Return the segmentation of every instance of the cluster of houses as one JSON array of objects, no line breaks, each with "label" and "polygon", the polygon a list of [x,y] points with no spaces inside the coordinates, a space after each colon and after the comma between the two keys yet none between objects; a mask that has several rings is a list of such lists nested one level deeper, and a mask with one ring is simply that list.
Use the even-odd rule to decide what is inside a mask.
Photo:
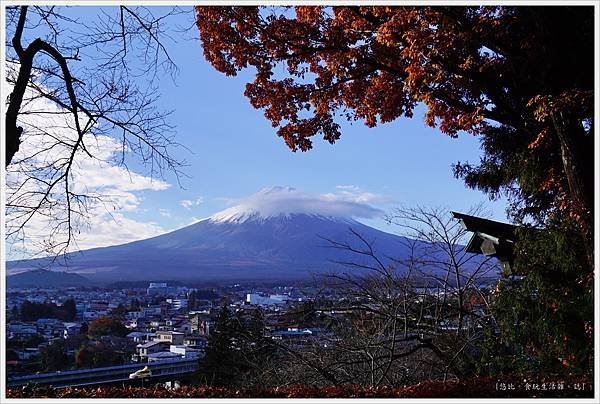
[{"label": "cluster of houses", "polygon": [[207,341],[206,336],[192,335],[176,331],[158,331],[154,333],[131,332],[127,337],[133,339],[138,343],[136,347],[136,352],[132,357],[132,362],[154,362],[167,359],[177,359],[181,358],[190,359],[196,359],[203,356]]},{"label": "cluster of houses", "polygon": [[6,338],[24,341],[37,338],[38,342],[35,346],[26,346],[24,343],[21,347],[13,349],[19,360],[26,361],[40,354],[40,350],[53,341],[59,339],[65,339],[80,333],[81,322],[64,322],[60,320],[52,318],[41,318],[32,322],[12,321],[6,325]]},{"label": "cluster of houses", "polygon": [[173,308],[163,311],[158,308],[150,312],[130,312],[129,319],[126,324],[132,331],[126,337],[136,343],[136,351],[131,360],[135,362],[152,362],[161,360],[182,358],[191,359],[203,357],[210,332],[211,322],[209,311],[170,314],[171,310],[182,311],[171,306]]},{"label": "cluster of houses", "polygon": [[[131,331],[123,340],[135,353],[132,359],[136,361],[151,361],[169,357],[180,357],[191,358],[201,356],[209,334],[210,326],[208,314],[212,305],[210,301],[203,301],[199,303],[200,310],[188,312],[187,288],[171,287],[164,284],[158,284],[141,293],[130,290],[103,290],[83,292],[74,288],[61,291],[49,289],[34,289],[10,290],[7,308],[11,310],[18,309],[25,300],[38,303],[49,303],[60,305],[68,298],[75,298],[77,313],[75,321],[67,322],[54,318],[41,318],[34,321],[20,321],[8,310],[5,331],[6,339],[20,342],[11,347],[19,361],[27,361],[39,355],[45,347],[57,341],[64,340],[80,335],[91,322],[103,316],[115,316],[115,310],[121,309],[119,316],[122,323]],[[131,307],[131,300],[139,299],[157,303],[140,305],[136,310]],[[148,351],[138,346],[150,343],[157,339],[159,343]],[[161,296],[157,291],[173,293],[170,297]],[[102,337],[104,344],[106,339],[122,339],[115,336]],[[76,349],[70,349],[68,353],[74,353]],[[160,352],[160,355],[147,355]],[[173,334],[173,338],[164,337]]]},{"label": "cluster of houses", "polygon": [[[21,291],[12,295],[12,305],[17,305],[25,299],[60,304],[69,297],[76,298],[77,317],[73,322],[67,322],[52,318],[41,318],[33,322],[10,320],[6,326],[6,334],[8,339],[25,341],[34,337],[38,345],[12,349],[17,353],[19,361],[26,361],[37,355],[48,345],[60,340],[68,341],[80,339],[86,325],[103,316],[115,316],[116,309],[120,320],[130,332],[124,337],[109,335],[82,342],[86,344],[100,344],[106,347],[119,346],[119,351],[126,352],[130,361],[136,363],[145,363],[178,358],[193,359],[203,357],[208,343],[208,338],[221,309],[219,304],[210,300],[194,299],[192,308],[188,299],[190,289],[170,286],[165,283],[152,282],[145,290],[133,290],[93,291],[87,295],[76,288],[60,295],[59,291]],[[299,343],[320,334],[321,330],[280,320],[290,305],[301,300],[298,296],[294,296],[289,293],[262,293],[234,288],[235,293],[227,295],[230,309],[243,315],[249,315],[260,306],[265,316],[265,336],[278,340],[292,340]],[[69,347],[69,353],[74,354],[80,345]],[[143,300],[144,304],[136,305],[130,304],[135,299]]]}]

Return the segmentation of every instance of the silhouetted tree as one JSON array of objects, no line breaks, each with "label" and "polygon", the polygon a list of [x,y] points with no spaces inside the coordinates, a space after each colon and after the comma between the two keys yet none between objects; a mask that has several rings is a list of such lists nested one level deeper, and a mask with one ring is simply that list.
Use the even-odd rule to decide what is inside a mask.
[{"label": "silhouetted tree", "polygon": [[232,385],[239,373],[239,369],[242,364],[242,359],[238,349],[238,338],[236,337],[240,330],[240,323],[227,307],[223,306],[220,311],[209,338],[205,356],[202,361],[202,374],[207,384],[217,386]]},{"label": "silhouetted tree", "polygon": [[117,318],[122,319],[127,315],[128,311],[128,310],[123,304],[119,304],[116,308],[114,308],[110,311],[110,315]]},{"label": "silhouetted tree", "polygon": [[188,306],[190,310],[194,310],[197,308],[197,304],[196,291],[194,290],[190,292],[188,296]]},{"label": "silhouetted tree", "polygon": [[170,150],[177,145],[173,139],[174,129],[168,121],[169,112],[157,109],[157,79],[165,73],[173,77],[177,69],[164,42],[168,35],[165,30],[172,28],[166,22],[172,15],[182,13],[178,8],[158,9],[130,6],[106,7],[98,11],[95,19],[74,19],[67,10],[57,6],[14,6],[6,6],[6,78],[10,92],[5,113],[5,150],[7,177],[6,185],[7,237],[13,241],[24,240],[32,221],[49,219],[44,240],[39,246],[44,252],[65,253],[81,228],[87,224],[89,206],[109,201],[111,197],[92,190],[83,183],[78,183],[74,175],[82,161],[106,160],[90,147],[92,143],[111,139],[122,144],[122,155],[110,157],[113,163],[125,167],[129,156],[134,156],[149,169],[151,175],[160,175],[165,168],[178,175],[181,164],[170,155]]},{"label": "silhouetted tree", "polygon": [[63,303],[62,307],[65,311],[66,320],[71,321],[75,319],[77,315],[77,311],[76,304],[74,298],[69,298]]},{"label": "silhouetted tree", "polygon": [[75,356],[75,362],[77,367],[82,368],[91,368],[96,367],[111,366],[123,363],[123,354],[115,351],[104,345],[102,342],[92,344],[83,344],[78,350]]},{"label": "silhouetted tree", "polygon": [[11,320],[14,321],[18,320],[19,318],[19,311],[17,306],[16,304],[12,306],[11,313]]},{"label": "silhouetted tree", "polygon": [[71,361],[68,354],[65,346],[63,342],[59,340],[54,342],[50,344],[41,351],[41,363],[44,369],[48,371],[52,371],[68,369],[71,365]]},{"label": "silhouetted tree", "polygon": [[141,304],[140,306],[140,301],[136,298],[132,298],[130,303],[130,307],[129,307],[131,311],[136,311],[140,310]]},{"label": "silhouetted tree", "polygon": [[45,303],[31,302],[26,299],[22,304],[20,310],[20,316],[23,321],[34,321],[40,318],[56,318],[57,311],[58,307],[52,303]]},{"label": "silhouetted tree", "polygon": [[25,340],[23,344],[26,347],[33,348],[37,348],[41,343],[45,342],[45,338],[38,334],[35,334]]}]

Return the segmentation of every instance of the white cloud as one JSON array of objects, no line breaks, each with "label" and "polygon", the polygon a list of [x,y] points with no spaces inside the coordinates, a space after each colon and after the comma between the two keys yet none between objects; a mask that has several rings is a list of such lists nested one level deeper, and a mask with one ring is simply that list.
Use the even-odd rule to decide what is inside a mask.
[{"label": "white cloud", "polygon": [[236,205],[212,216],[212,220],[238,220],[253,215],[258,215],[265,217],[294,214],[311,214],[334,217],[349,218],[372,218],[382,216],[384,212],[380,209],[370,205],[368,201],[376,200],[382,201],[386,199],[381,196],[373,194],[367,195],[363,192],[350,192],[346,188],[333,193],[317,194],[301,192],[293,188],[276,186],[271,188],[266,188],[246,198],[239,200]]},{"label": "white cloud", "polygon": [[95,223],[94,228],[94,234],[87,233],[78,243],[79,249],[85,249],[100,246],[107,246],[121,244],[137,240],[144,239],[165,233],[166,230],[154,222],[140,222],[127,217],[122,214],[117,214],[113,216],[113,220],[106,220]]},{"label": "white cloud", "polygon": [[204,203],[204,198],[201,196],[193,200],[186,199],[180,201],[180,205],[186,209],[190,209],[194,206],[202,205],[200,204]]},{"label": "white cloud", "polygon": [[229,197],[214,197],[216,198],[212,198],[216,201],[226,205],[229,206],[235,205],[237,203],[238,199],[233,198]]},{"label": "white cloud", "polygon": [[159,209],[159,214],[164,217],[171,218],[172,216],[171,211],[168,209]]},{"label": "white cloud", "polygon": [[[88,195],[84,210],[76,205],[72,207],[83,214],[74,214],[71,219],[75,237],[71,250],[113,245],[154,236],[166,232],[158,224],[137,221],[125,215],[139,210],[143,198],[140,193],[144,191],[160,191],[169,188],[170,184],[132,171],[115,163],[123,151],[121,141],[108,136],[87,134],[83,137],[85,146],[92,158],[81,149],[76,154],[69,178],[69,188],[72,193]],[[20,123],[24,128],[21,147],[6,171],[6,205],[27,201],[31,207],[42,198],[41,191],[47,187],[38,179],[56,178],[61,172],[56,162],[69,156],[71,149],[68,145],[76,139],[72,115],[63,113],[54,104],[42,99],[35,99],[24,106],[22,112],[42,111],[46,114],[22,113]],[[68,219],[63,184],[47,196],[50,202],[41,209],[25,224],[22,232],[9,239],[9,243],[14,243],[21,256],[53,251],[48,249],[48,243],[59,243],[66,240],[67,231],[50,234],[58,222]],[[25,209],[7,207],[7,233],[24,224],[24,217],[19,217]]]},{"label": "white cloud", "polygon": [[359,187],[354,185],[336,185],[337,192],[334,194],[329,194],[336,198],[342,197],[349,200],[359,203],[374,204],[386,204],[392,202],[391,198],[380,194],[370,192],[363,190]]},{"label": "white cloud", "polygon": [[74,244],[72,250],[83,250],[91,248],[117,245],[148,238],[162,234],[167,231],[155,222],[142,222],[129,218],[122,213],[116,212],[109,218],[104,216],[98,220],[92,219],[87,230],[78,234]]}]

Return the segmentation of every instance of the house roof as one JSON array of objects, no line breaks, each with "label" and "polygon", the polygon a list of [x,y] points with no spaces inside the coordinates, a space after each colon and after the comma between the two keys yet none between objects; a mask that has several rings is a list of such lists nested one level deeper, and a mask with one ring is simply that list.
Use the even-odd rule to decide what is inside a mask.
[{"label": "house roof", "polygon": [[160,330],[155,333],[158,335],[184,335],[184,333],[175,331],[161,330]]},{"label": "house roof", "polygon": [[198,340],[205,340],[208,338],[204,336],[195,335],[185,336],[184,340],[191,340],[189,341]]},{"label": "house roof", "polygon": [[148,357],[151,358],[170,358],[181,357],[181,354],[176,353],[169,351],[162,351],[164,352],[160,352],[149,354]]},{"label": "house roof", "polygon": [[149,342],[142,344],[137,345],[138,348],[147,348],[152,347],[158,344],[165,344],[165,342],[163,341],[149,341]]}]

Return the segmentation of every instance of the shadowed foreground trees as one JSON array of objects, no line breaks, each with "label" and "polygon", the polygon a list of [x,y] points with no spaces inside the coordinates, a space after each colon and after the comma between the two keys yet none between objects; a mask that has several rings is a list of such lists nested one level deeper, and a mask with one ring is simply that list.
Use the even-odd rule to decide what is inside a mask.
[{"label": "shadowed foreground trees", "polygon": [[72,298],[68,298],[61,306],[54,303],[47,302],[41,303],[25,300],[20,307],[20,312],[17,312],[18,318],[24,321],[34,321],[41,318],[56,318],[65,321],[73,321],[76,317],[77,312],[75,300]]},{"label": "shadowed foreground trees", "polygon": [[227,306],[223,306],[220,311],[216,322],[209,338],[205,357],[201,360],[200,375],[200,383],[213,386],[254,385],[263,383],[264,379],[260,379],[261,372],[265,370],[265,364],[273,350],[265,336],[265,325],[261,310],[257,308],[251,316],[241,317],[239,313],[232,312]]},{"label": "shadowed foreground trees", "polygon": [[[378,254],[376,241],[366,239],[356,232],[354,243],[340,243],[330,239],[331,247],[352,252],[354,259],[338,263],[345,268],[341,273],[331,274],[324,280],[326,285],[339,293],[339,301],[319,309],[327,320],[327,332],[317,335],[309,349],[298,353],[318,362],[321,369],[326,369],[335,376],[336,384],[355,383],[368,386],[412,384],[432,379],[464,378],[477,374],[476,363],[479,358],[479,347],[485,338],[485,330],[495,328],[495,320],[491,314],[489,296],[489,285],[500,270],[495,262],[466,252],[464,246],[466,232],[444,209],[398,208],[388,218],[408,237],[400,248],[409,252],[407,258],[399,260]],[[294,380],[294,374],[310,375],[318,381],[318,373],[305,366],[303,370],[291,369],[287,377]]]},{"label": "shadowed foreground trees", "polygon": [[390,218],[408,235],[402,248],[410,252],[402,261],[377,254],[377,243],[353,231],[354,242],[344,243],[329,240],[330,247],[351,252],[353,259],[339,263],[342,270],[318,279],[324,291],[312,302],[303,302],[286,313],[271,319],[270,325],[298,321],[312,331],[303,333],[272,332],[267,338],[261,333],[265,323],[259,317],[251,316],[255,321],[241,321],[242,312],[232,313],[226,308],[222,309],[210,338],[206,356],[202,365],[207,384],[244,387],[307,384],[322,386],[332,385],[393,386],[417,383],[424,380],[462,378],[476,374],[479,347],[484,339],[486,329],[495,329],[495,322],[490,312],[489,292],[484,285],[496,276],[499,268],[493,261],[466,253],[464,247],[466,233],[446,210],[422,209],[398,209]]},{"label": "shadowed foreground trees", "polygon": [[502,330],[502,341],[517,348],[511,352],[499,357],[492,349],[488,364],[500,371],[515,370],[570,374],[592,374],[594,354],[594,304],[593,273],[587,265],[584,250],[576,235],[572,234],[572,229],[556,221],[543,230],[524,228],[518,229],[518,240],[515,246],[515,267],[513,273],[498,284],[493,312]]},{"label": "shadowed foreground trees", "polygon": [[593,7],[513,7],[509,6],[431,7],[208,7],[196,6],[197,22],[206,59],[219,71],[231,76],[246,68],[256,69],[255,80],[246,85],[245,93],[254,107],[264,110],[265,116],[292,150],[310,150],[315,134],[334,144],[341,136],[339,120],[360,120],[370,127],[402,117],[411,117],[418,103],[428,106],[424,122],[455,138],[461,130],[479,136],[484,154],[479,163],[458,162],[453,170],[470,187],[482,190],[493,198],[501,194],[509,196],[513,204],[511,214],[516,221],[532,220],[543,226],[558,214],[569,216],[584,245],[589,267],[593,267],[594,123],[593,115],[594,39]]},{"label": "shadowed foreground trees", "polygon": [[[360,385],[369,387],[411,385],[427,380],[467,380],[473,377],[494,377],[590,374],[593,355],[593,298],[586,288],[581,275],[586,267],[582,246],[562,237],[562,231],[518,229],[520,240],[516,246],[516,263],[511,274],[505,274],[496,259],[466,252],[469,234],[446,209],[418,208],[398,208],[387,217],[407,238],[399,247],[410,253],[402,261],[377,253],[377,243],[354,231],[354,241],[344,243],[328,240],[331,247],[351,252],[353,258],[339,263],[342,269],[319,280],[318,286],[324,291],[314,301],[301,303],[281,315],[272,315],[270,325],[299,323],[307,333],[272,332],[269,338],[248,332],[247,324],[239,319],[245,312],[232,313],[226,308],[222,310],[204,360],[205,383],[210,385],[246,387],[306,384],[320,386]],[[568,251],[567,255],[556,255],[556,246],[562,251]],[[470,212],[481,215],[481,208]]]}]

